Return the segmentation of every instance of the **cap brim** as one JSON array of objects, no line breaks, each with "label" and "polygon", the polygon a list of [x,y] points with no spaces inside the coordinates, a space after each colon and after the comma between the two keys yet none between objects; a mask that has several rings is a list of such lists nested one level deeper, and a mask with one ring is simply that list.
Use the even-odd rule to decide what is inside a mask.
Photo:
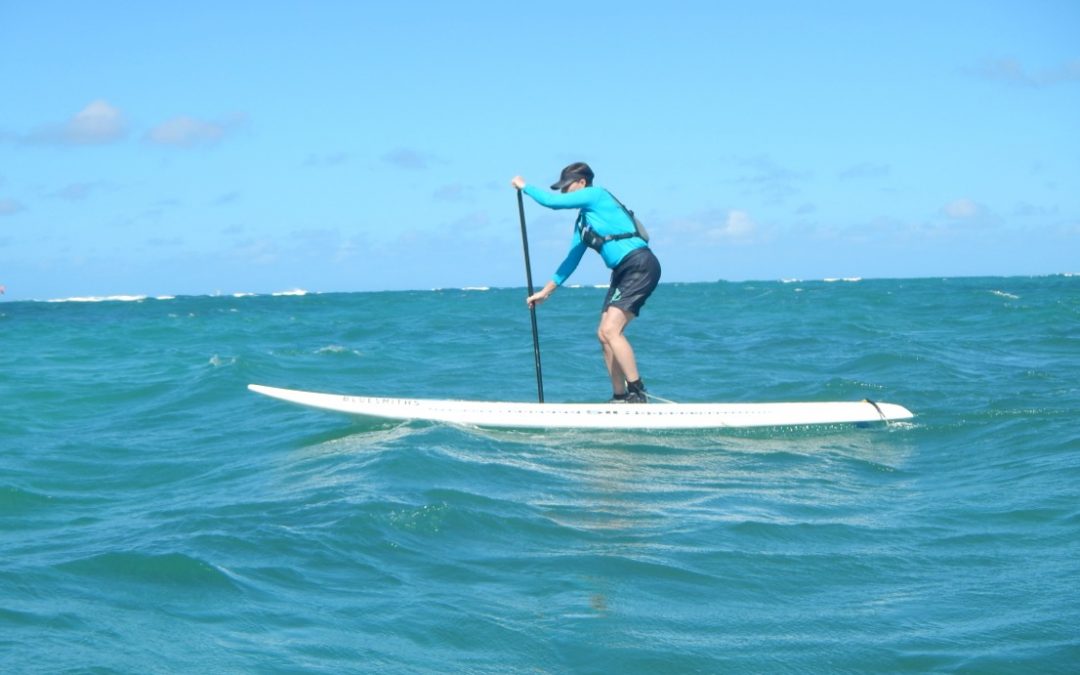
[{"label": "cap brim", "polygon": [[572,183],[580,179],[578,178],[567,178],[559,181],[551,185],[551,190],[561,190],[565,187]]}]

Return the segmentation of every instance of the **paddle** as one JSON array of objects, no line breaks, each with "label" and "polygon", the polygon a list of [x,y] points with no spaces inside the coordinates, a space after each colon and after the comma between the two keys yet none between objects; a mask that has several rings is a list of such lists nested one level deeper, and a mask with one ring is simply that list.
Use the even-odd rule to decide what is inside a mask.
[{"label": "paddle", "polygon": [[[522,191],[518,188],[517,197],[527,281],[527,297],[531,297],[534,293],[529,252]],[[537,380],[538,402],[544,403],[540,350],[535,304],[530,307],[536,376]]]}]

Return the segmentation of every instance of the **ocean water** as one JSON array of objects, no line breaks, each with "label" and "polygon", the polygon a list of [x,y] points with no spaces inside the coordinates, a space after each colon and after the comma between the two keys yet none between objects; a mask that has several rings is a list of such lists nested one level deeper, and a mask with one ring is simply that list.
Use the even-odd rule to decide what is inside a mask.
[{"label": "ocean water", "polygon": [[[6,672],[513,673],[1080,672],[1080,277],[663,284],[629,331],[650,391],[676,401],[883,400],[903,404],[918,415],[910,424],[680,433],[487,431],[424,423],[382,423],[294,407],[247,392],[249,382],[333,392],[418,397],[531,400],[535,395],[531,331],[522,289],[0,303],[0,670]],[[596,401],[610,395],[593,333],[603,289],[567,288],[538,310],[547,401]]]}]

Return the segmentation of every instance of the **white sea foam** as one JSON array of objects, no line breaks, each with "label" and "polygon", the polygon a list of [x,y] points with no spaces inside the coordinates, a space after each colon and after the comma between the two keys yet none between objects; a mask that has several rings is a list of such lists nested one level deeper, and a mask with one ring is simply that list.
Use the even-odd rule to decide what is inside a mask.
[{"label": "white sea foam", "polygon": [[317,349],[316,354],[348,354],[350,353],[357,356],[362,356],[361,352],[346,347],[341,345],[333,344]]},{"label": "white sea foam", "polygon": [[143,295],[114,295],[112,296],[83,296],[49,300],[46,302],[54,303],[75,302],[88,303],[114,301],[127,302],[134,302],[146,300],[147,296]]},{"label": "white sea foam", "polygon": [[1006,292],[997,290],[990,291],[994,295],[1008,299],[1016,300],[1020,299],[1020,296]]},{"label": "white sea foam", "polygon": [[285,296],[306,296],[308,293],[308,291],[301,289],[291,289],[293,290],[279,291],[271,294],[276,297]]}]

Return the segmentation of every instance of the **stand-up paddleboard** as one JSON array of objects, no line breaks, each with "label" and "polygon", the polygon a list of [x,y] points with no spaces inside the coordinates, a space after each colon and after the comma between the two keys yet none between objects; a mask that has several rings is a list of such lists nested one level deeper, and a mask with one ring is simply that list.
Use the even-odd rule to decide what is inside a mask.
[{"label": "stand-up paddleboard", "polygon": [[648,429],[659,430],[736,428],[877,422],[886,422],[913,418],[913,414],[901,405],[870,401],[846,402],[735,403],[633,404],[592,403],[580,404],[552,403],[528,403],[370,397],[307,392],[252,384],[248,388],[254,392],[300,405],[377,419],[401,421],[430,421],[477,427],[527,429]]}]

